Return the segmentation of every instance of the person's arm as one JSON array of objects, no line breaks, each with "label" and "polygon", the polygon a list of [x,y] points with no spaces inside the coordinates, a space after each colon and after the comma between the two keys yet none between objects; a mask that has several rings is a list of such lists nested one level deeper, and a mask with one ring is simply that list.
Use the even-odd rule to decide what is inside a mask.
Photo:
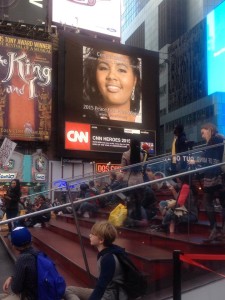
[{"label": "person's arm", "polygon": [[185,203],[188,198],[190,192],[190,188],[188,184],[183,184],[177,200],[177,204],[178,206],[182,206],[186,204]]},{"label": "person's arm", "polygon": [[125,153],[123,153],[121,160],[121,167],[124,167],[128,165],[127,162],[127,161]]},{"label": "person's arm", "polygon": [[105,291],[108,284],[112,281],[115,271],[115,269],[116,265],[115,260],[112,254],[108,254],[108,255],[103,256],[100,263],[101,269],[99,277],[97,281],[97,283],[91,295],[88,300],[97,300],[101,299],[104,294]]},{"label": "person's arm", "polygon": [[23,290],[23,285],[25,278],[25,268],[24,259],[22,259],[19,257],[15,265],[15,270],[12,279],[11,284],[11,288],[14,294],[20,294]]},{"label": "person's arm", "polygon": [[177,200],[178,194],[175,188],[174,188],[171,184],[168,188],[171,192],[175,200]]}]

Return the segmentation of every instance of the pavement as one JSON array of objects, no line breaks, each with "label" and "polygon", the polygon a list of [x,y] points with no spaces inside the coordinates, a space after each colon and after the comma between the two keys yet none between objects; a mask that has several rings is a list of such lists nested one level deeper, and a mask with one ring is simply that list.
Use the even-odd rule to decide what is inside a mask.
[{"label": "pavement", "polygon": [[[12,274],[14,269],[14,263],[12,259],[8,253],[2,241],[4,238],[2,235],[0,238],[0,293],[2,293],[2,287],[4,282],[6,278]],[[1,238],[2,236],[2,240]]]}]

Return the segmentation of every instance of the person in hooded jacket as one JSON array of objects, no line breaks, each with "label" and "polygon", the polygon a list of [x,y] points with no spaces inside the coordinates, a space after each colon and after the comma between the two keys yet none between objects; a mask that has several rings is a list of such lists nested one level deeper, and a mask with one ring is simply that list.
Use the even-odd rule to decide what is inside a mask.
[{"label": "person in hooded jacket", "polygon": [[119,262],[116,256],[117,253],[123,253],[125,256],[125,250],[117,245],[113,244],[117,236],[117,230],[112,224],[107,221],[101,221],[95,223],[91,229],[90,238],[90,244],[98,249],[97,264],[99,272],[99,276],[96,284],[94,289],[71,286],[67,287],[64,297],[65,300],[80,300],[78,299],[87,300],[128,300],[128,296],[123,287],[124,278],[123,271]]}]

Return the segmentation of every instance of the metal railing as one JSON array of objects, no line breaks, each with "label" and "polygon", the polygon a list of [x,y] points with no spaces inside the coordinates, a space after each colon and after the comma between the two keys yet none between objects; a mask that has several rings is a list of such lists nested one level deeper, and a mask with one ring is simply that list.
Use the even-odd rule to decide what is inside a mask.
[{"label": "metal railing", "polygon": [[[68,180],[69,181],[64,180],[65,184],[64,187],[66,190],[69,200],[68,202],[60,205],[48,208],[44,210],[32,212],[27,214],[6,220],[0,222],[0,226],[6,224],[10,222],[14,222],[22,220],[46,213],[51,212],[62,210],[65,208],[70,207],[72,208],[72,212],[74,219],[82,251],[84,261],[87,272],[89,276],[91,276],[85,250],[83,243],[78,220],[77,213],[75,208],[80,204],[84,202],[99,199],[120,193],[125,193],[133,190],[139,188],[143,188],[149,185],[153,185],[159,183],[169,180],[172,180],[178,177],[186,175],[191,175],[197,172],[203,173],[208,170],[214,168],[220,167],[225,165],[225,162],[224,162],[202,167],[196,165],[196,169],[189,170],[171,175],[160,178],[145,182],[132,186],[127,186],[120,189],[108,192],[94,196],[83,199],[78,199],[80,198],[73,199],[72,192],[74,188],[79,186],[83,182],[85,182],[91,178],[75,178]],[[115,172],[124,172],[131,170],[135,167],[140,166],[142,167],[146,165],[155,166],[158,164],[164,164],[171,160],[172,155],[165,155],[165,156],[158,158],[157,157],[148,161],[144,163],[141,163],[115,170]],[[219,144],[214,146],[208,146],[198,147],[198,149],[191,150],[178,154],[181,155],[186,155],[193,156],[199,154],[208,149],[213,148],[225,145],[223,144]],[[107,181],[112,171],[95,176],[94,180],[103,180]],[[44,193],[48,193],[51,191],[61,190],[62,187],[56,187],[56,188],[44,191]],[[37,195],[41,193],[36,193],[31,195]],[[90,177],[93,179],[93,176]]]}]

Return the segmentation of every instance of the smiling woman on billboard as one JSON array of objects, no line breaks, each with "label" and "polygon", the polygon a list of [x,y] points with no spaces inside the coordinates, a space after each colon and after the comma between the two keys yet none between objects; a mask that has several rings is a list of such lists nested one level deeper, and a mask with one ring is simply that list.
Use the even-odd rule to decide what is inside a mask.
[{"label": "smiling woman on billboard", "polygon": [[137,58],[118,53],[106,51],[98,51],[95,49],[89,48],[85,48],[83,71],[83,88],[84,104],[83,109],[87,111],[87,114],[103,119],[140,123],[142,122],[141,109],[141,84],[140,69],[141,67],[140,60]]}]

